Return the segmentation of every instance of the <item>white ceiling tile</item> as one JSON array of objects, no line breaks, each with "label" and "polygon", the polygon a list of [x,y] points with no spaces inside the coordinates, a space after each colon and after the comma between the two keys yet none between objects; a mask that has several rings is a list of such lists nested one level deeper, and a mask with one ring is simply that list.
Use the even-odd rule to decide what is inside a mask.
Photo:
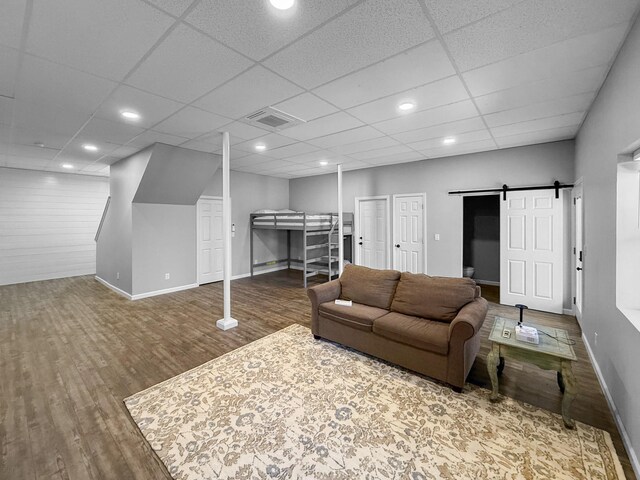
[{"label": "white ceiling tile", "polygon": [[14,99],[8,97],[0,96],[0,125],[11,125],[12,121],[15,103],[16,103]]},{"label": "white ceiling tile", "polygon": [[274,107],[284,112],[304,120],[309,121],[338,111],[339,109],[335,107],[311,93],[307,92],[275,105]]},{"label": "white ceiling tile", "polygon": [[479,140],[481,141],[439,147],[422,151],[423,155],[429,158],[439,158],[451,156],[467,154],[491,150],[496,150],[496,144],[492,138],[487,140]]},{"label": "white ceiling tile", "polygon": [[396,134],[407,131],[423,128],[473,117],[479,115],[474,105],[470,100],[460,102],[435,108],[429,110],[413,113],[400,117],[375,124],[376,128],[388,134]]},{"label": "white ceiling tile", "polygon": [[257,166],[266,162],[275,161],[275,159],[266,155],[260,154],[253,154],[239,158],[231,158],[230,166],[235,169],[236,168],[252,168]]},{"label": "white ceiling tile", "polygon": [[299,164],[288,162],[288,165],[286,167],[282,167],[278,169],[274,169],[271,173],[280,173],[291,174],[295,172],[299,172],[309,170],[310,166],[307,164]]},{"label": "white ceiling tile", "polygon": [[[212,137],[218,136],[220,143],[221,141],[221,137],[220,132],[229,132],[230,136],[230,140],[232,145],[256,138],[268,134],[268,131],[257,127],[240,122],[231,122],[229,124],[219,127],[217,131],[211,134]],[[205,140],[211,142],[211,140]]]},{"label": "white ceiling tile", "polygon": [[13,49],[1,46],[0,47],[0,96],[7,97],[13,97],[15,92],[15,84],[19,61],[19,52]]},{"label": "white ceiling tile", "polygon": [[289,145],[274,149],[269,150],[269,155],[273,157],[282,159],[301,155],[319,150],[319,148],[312,145],[306,143],[298,142]]},{"label": "white ceiling tile", "polygon": [[188,140],[186,137],[181,137],[151,130],[148,130],[130,141],[127,145],[136,147],[140,150],[157,142],[175,146],[180,145]]},{"label": "white ceiling tile", "polygon": [[513,109],[534,103],[538,103],[556,99],[561,99],[572,95],[597,91],[608,71],[605,65],[568,73],[562,76],[550,78],[518,86],[507,90],[503,90],[475,98],[475,102],[483,115]]},{"label": "white ceiling tile", "polygon": [[362,161],[356,160],[351,160],[353,161],[346,162],[342,164],[342,167],[343,171],[358,170],[356,169],[370,168],[372,165],[368,163]]},{"label": "white ceiling tile", "polygon": [[292,96],[300,94],[303,90],[292,83],[273,73],[261,66],[257,65],[246,72],[197,101],[193,103],[201,108],[232,118],[238,119],[264,107],[272,105]]},{"label": "white ceiling tile", "polygon": [[440,0],[429,0],[426,4],[436,25],[441,33],[445,33],[481,19],[505,9],[522,1],[523,0],[468,0],[462,1]]},{"label": "white ceiling tile", "polygon": [[42,148],[60,150],[69,140],[71,136],[58,134],[41,129],[34,130],[0,125],[0,141],[7,143],[30,146],[34,146],[41,143],[46,146],[37,148]]},{"label": "white ceiling tile", "polygon": [[20,46],[22,30],[24,19],[26,0],[3,0],[0,3],[0,44],[18,49]]},{"label": "white ceiling tile", "polygon": [[331,148],[331,150],[343,155],[349,155],[355,153],[362,152],[399,145],[399,142],[387,136],[375,138],[368,140],[362,141],[339,146]]},{"label": "white ceiling tile", "polygon": [[5,146],[5,154],[9,156],[22,157],[43,160],[52,160],[58,153],[60,149],[48,148],[43,148],[32,145],[26,145],[10,144]]},{"label": "white ceiling tile", "polygon": [[[125,158],[134,154],[142,149],[129,145],[125,145],[117,148],[109,153],[108,157],[117,158]],[[98,162],[102,161],[98,158]]]},{"label": "white ceiling tile", "polygon": [[307,140],[318,137],[361,126],[364,123],[343,112],[339,112],[334,114],[321,118],[283,130],[280,134],[300,140]]},{"label": "white ceiling tile", "polygon": [[306,32],[314,28],[356,2],[358,0],[324,0],[320,2],[312,0],[298,0],[292,9],[285,11],[275,9],[266,1],[253,1],[227,2],[216,0],[204,0],[187,16],[186,21],[199,28],[233,48],[256,60],[259,60],[285,46]]},{"label": "white ceiling tile", "polygon": [[584,112],[589,108],[595,96],[595,92],[591,92],[534,104],[483,116],[489,127],[494,127],[549,117],[576,112]]},{"label": "white ceiling tile", "polygon": [[250,61],[206,36],[184,25],[179,25],[153,52],[127,80],[127,83],[136,87],[180,102],[189,103],[230,79],[251,65]]},{"label": "white ceiling tile", "polygon": [[412,149],[404,145],[393,146],[384,148],[351,154],[350,157],[357,160],[363,160],[368,161],[380,157],[386,157],[394,155],[407,153],[412,151]]},{"label": "white ceiling tile", "polygon": [[[454,136],[456,140],[455,145],[458,145],[492,139],[489,132],[486,128],[481,130],[459,134]],[[424,151],[444,147],[443,142],[444,137],[439,137],[408,144],[408,146],[415,150]]]},{"label": "white ceiling tile", "polygon": [[14,168],[38,169],[37,170],[43,169],[50,164],[50,160],[27,157],[13,156],[9,155],[5,157],[4,166]]},{"label": "white ceiling tile", "polygon": [[500,148],[506,148],[539,143],[544,143],[569,139],[574,138],[579,127],[579,123],[572,126],[556,128],[540,131],[501,137],[496,137],[496,142]]},{"label": "white ceiling tile", "polygon": [[[72,162],[87,162],[91,163],[100,158],[109,155],[122,146],[120,145],[98,140],[94,138],[81,136],[79,135],[63,149],[60,156],[65,158]],[[91,144],[97,146],[98,150],[94,152],[88,151],[82,147],[86,144]]]},{"label": "white ceiling tile", "polygon": [[455,71],[440,43],[435,40],[385,60],[322,86],[313,91],[317,95],[342,108],[347,108],[377,99],[443,78],[453,75]]},{"label": "white ceiling tile", "polygon": [[16,87],[16,99],[46,106],[55,106],[62,109],[75,111],[81,113],[92,114],[97,108],[118,85],[114,82],[104,79],[44,60],[39,59],[29,55],[25,55]]},{"label": "white ceiling tile", "polygon": [[416,104],[415,111],[420,111],[469,99],[467,92],[458,76],[451,77],[437,81],[427,85],[403,92],[350,109],[347,112],[368,123],[373,123],[405,115],[408,113],[399,111],[398,107],[401,103],[410,102]]},{"label": "white ceiling tile", "polygon": [[293,163],[302,164],[315,164],[322,160],[327,160],[341,156],[333,152],[326,150],[320,150],[311,152],[296,156],[292,157],[288,157],[287,160]]},{"label": "white ceiling tile", "polygon": [[562,78],[567,73],[607,64],[611,61],[626,33],[626,26],[619,26],[575,38],[524,54],[464,73],[463,77],[473,96],[479,96],[548,78]]},{"label": "white ceiling tile", "polygon": [[14,101],[14,107],[13,124],[17,127],[27,129],[35,132],[40,131],[46,134],[48,133],[66,136],[70,138],[89,120],[90,114],[77,112],[71,109],[53,106],[20,101]]},{"label": "white ceiling tile", "polygon": [[486,128],[480,116],[466,119],[437,125],[430,127],[394,134],[393,137],[403,143],[411,143],[436,138],[441,138],[479,130]]},{"label": "white ceiling tile", "polygon": [[243,151],[255,153],[255,144],[264,144],[266,147],[266,154],[269,155],[269,151],[286,145],[290,145],[296,141],[294,139],[273,133],[237,144],[236,148]]},{"label": "white ceiling tile", "polygon": [[98,140],[116,144],[123,145],[142,133],[144,129],[140,127],[119,122],[114,122],[94,117],[86,124],[79,134],[85,138]]},{"label": "white ceiling tile", "polygon": [[129,72],[150,48],[154,45],[173,22],[172,18],[143,2],[126,0],[66,0],[62,2],[34,2],[32,17],[26,51],[75,68],[119,81]]},{"label": "white ceiling tile", "polygon": [[221,126],[229,123],[229,119],[220,116],[200,109],[188,106],[173,115],[164,121],[154,127],[154,129],[160,132],[192,139],[198,136],[215,130]]},{"label": "white ceiling tile", "polygon": [[255,172],[260,173],[268,173],[272,171],[277,171],[281,170],[288,171],[291,166],[296,165],[292,163],[285,160],[278,159],[274,159],[260,164],[255,167]]},{"label": "white ceiling tile", "polygon": [[367,159],[367,163],[378,166],[379,165],[410,162],[417,161],[425,159],[425,156],[423,154],[413,151],[406,152],[383,156]]},{"label": "white ceiling tile", "polygon": [[523,1],[511,8],[444,36],[446,42],[459,68],[465,71],[533,50],[545,47],[564,40],[629,21],[637,6],[636,0],[565,0],[561,2],[554,0]]},{"label": "white ceiling tile", "polygon": [[360,4],[356,7],[291,45],[267,60],[265,64],[298,84],[311,88],[376,62],[433,38],[433,33],[417,0],[406,0],[399,2],[390,2],[386,0],[370,0]]},{"label": "white ceiling tile", "polygon": [[309,141],[310,144],[323,148],[329,148],[348,144],[380,137],[384,135],[379,131],[369,126],[365,126],[345,131],[314,139]]},{"label": "white ceiling tile", "polygon": [[491,128],[491,132],[496,138],[501,137],[557,128],[572,126],[577,124],[581,124],[586,112],[578,112],[559,116],[540,119],[524,122]]},{"label": "white ceiling tile", "polygon": [[[184,106],[183,104],[148,93],[126,85],[121,85],[109,97],[96,113],[97,117],[141,127],[148,128],[168,117]],[[140,120],[126,120],[120,115],[123,110],[135,111],[141,115]]]},{"label": "white ceiling tile", "polygon": [[181,16],[186,10],[195,0],[148,0],[153,4],[171,14],[177,16]]}]

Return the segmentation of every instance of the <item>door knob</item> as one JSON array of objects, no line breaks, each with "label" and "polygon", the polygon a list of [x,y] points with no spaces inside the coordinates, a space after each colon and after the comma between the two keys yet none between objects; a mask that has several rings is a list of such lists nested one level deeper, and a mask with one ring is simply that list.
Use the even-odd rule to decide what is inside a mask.
[{"label": "door knob", "polygon": [[580,267],[576,267],[577,272],[578,271],[582,271],[584,269]]},{"label": "door knob", "polygon": [[400,244],[396,244],[396,246],[395,244],[396,248],[400,248]]}]

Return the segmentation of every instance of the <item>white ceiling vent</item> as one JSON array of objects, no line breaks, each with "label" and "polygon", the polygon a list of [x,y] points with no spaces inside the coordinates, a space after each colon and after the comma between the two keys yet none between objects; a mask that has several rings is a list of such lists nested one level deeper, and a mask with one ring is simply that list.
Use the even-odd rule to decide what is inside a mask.
[{"label": "white ceiling vent", "polygon": [[272,107],[266,107],[255,112],[244,118],[246,122],[274,132],[283,130],[298,124],[305,123],[305,121],[301,119]]}]

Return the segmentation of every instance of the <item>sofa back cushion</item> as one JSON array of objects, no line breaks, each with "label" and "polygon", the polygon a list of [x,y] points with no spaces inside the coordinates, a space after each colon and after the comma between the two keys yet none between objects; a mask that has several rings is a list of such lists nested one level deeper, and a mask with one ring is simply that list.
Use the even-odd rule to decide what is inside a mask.
[{"label": "sofa back cushion", "polygon": [[458,312],[462,307],[476,298],[477,291],[475,281],[467,278],[432,277],[425,275],[405,272],[401,275],[390,310],[409,315],[416,316],[439,321],[450,322],[455,319]]},{"label": "sofa back cushion", "polygon": [[340,278],[341,288],[341,298],[358,303],[388,310],[391,304],[398,281],[400,277],[400,272],[393,270],[380,270],[350,264],[346,265]]}]

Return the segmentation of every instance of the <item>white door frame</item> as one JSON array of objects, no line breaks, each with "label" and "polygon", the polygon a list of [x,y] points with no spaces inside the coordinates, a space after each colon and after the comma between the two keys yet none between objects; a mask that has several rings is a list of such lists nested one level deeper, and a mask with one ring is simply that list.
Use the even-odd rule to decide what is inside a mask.
[{"label": "white door frame", "polygon": [[197,268],[196,271],[196,283],[200,286],[200,271],[201,249],[201,221],[198,209],[198,203],[202,200],[216,200],[223,201],[223,197],[219,196],[214,196],[202,195],[196,203],[196,263]]},{"label": "white door frame", "polygon": [[422,197],[423,203],[423,233],[422,251],[423,257],[423,273],[427,275],[427,197],[427,193],[420,193],[406,194],[393,194],[393,212],[394,218],[392,218],[391,224],[393,232],[393,237],[391,248],[392,252],[392,268],[396,270],[394,244],[396,244],[395,214],[396,208],[396,202],[398,198],[407,197],[413,197],[415,196]]},{"label": "white door frame", "polygon": [[[391,241],[390,222],[391,218],[390,205],[390,195],[381,195],[379,196],[375,196],[355,197],[354,216],[354,232],[356,247],[359,240],[360,234],[359,216],[360,212],[360,204],[362,201],[379,200],[385,200],[386,209],[386,240],[387,246],[385,254],[385,268],[390,268],[390,251],[392,246]],[[355,248],[354,262],[356,265],[360,265],[360,248]]]},{"label": "white door frame", "polygon": [[[578,252],[582,249],[584,259],[584,248],[585,244],[584,239],[584,188],[583,179],[581,176],[574,184],[571,196],[572,200],[571,204],[572,236],[573,253],[571,265],[572,271],[571,280],[572,286],[573,298],[578,298],[577,289],[577,276],[578,274],[576,270],[577,266]],[[577,246],[577,221],[575,200],[578,195],[582,200],[582,246]],[[580,274],[582,277],[582,310],[577,308],[577,304],[572,302],[571,309],[573,315],[575,315],[579,323],[581,323],[584,306],[584,269]]]}]

